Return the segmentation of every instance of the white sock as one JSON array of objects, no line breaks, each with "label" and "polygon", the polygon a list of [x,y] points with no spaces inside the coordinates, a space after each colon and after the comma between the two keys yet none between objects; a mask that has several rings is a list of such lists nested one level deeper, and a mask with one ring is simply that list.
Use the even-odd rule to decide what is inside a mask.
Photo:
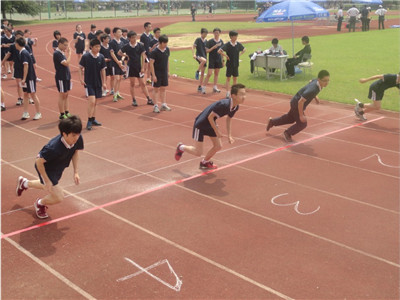
[{"label": "white sock", "polygon": [[39,199],[38,204],[41,205],[45,205],[42,203],[42,199]]},{"label": "white sock", "polygon": [[29,181],[25,178],[23,182],[23,187],[27,189],[29,187],[28,184]]},{"label": "white sock", "polygon": [[179,148],[179,150],[184,151],[185,151],[184,147],[185,149],[185,145],[180,145]]},{"label": "white sock", "polygon": [[214,85],[214,89],[217,89],[217,85]]}]

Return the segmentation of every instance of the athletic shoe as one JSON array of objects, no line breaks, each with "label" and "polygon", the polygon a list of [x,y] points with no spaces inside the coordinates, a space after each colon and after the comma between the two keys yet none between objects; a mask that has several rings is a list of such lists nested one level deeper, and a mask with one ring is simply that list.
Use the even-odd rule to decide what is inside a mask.
[{"label": "athletic shoe", "polygon": [[290,134],[285,130],[284,133],[284,137],[286,141],[286,142],[290,143],[293,142],[293,141]]},{"label": "athletic shoe", "polygon": [[59,120],[62,120],[68,118],[65,114],[63,114],[59,116]]},{"label": "athletic shoe", "polygon": [[154,105],[154,103],[152,99],[150,97],[147,101],[147,105]]},{"label": "athletic shoe", "polygon": [[29,98],[29,104],[34,104],[34,100],[31,98]]},{"label": "athletic shoe", "polygon": [[210,161],[203,163],[204,162],[200,162],[200,164],[199,168],[202,169],[215,169],[219,168],[215,165],[214,165],[212,161]]},{"label": "athletic shoe", "polygon": [[15,77],[13,76],[10,78],[13,80],[15,80]]},{"label": "athletic shoe", "polygon": [[163,103],[161,106],[161,111],[171,111],[171,109],[170,106],[169,108],[167,104]]},{"label": "athletic shoe", "polygon": [[98,122],[96,119],[92,121],[92,125],[95,126],[102,126],[102,123]]},{"label": "athletic shoe", "polygon": [[110,95],[114,95],[114,90],[112,89],[111,88]]},{"label": "athletic shoe", "polygon": [[17,106],[21,106],[23,103],[23,99],[19,98],[16,103]]},{"label": "athletic shoe", "polygon": [[158,105],[154,105],[154,107],[153,112],[156,113],[160,113],[160,111]]},{"label": "athletic shoe", "polygon": [[24,112],[22,115],[21,120],[25,120],[30,118],[30,116],[28,112]]},{"label": "athletic shoe", "polygon": [[266,131],[269,131],[271,127],[272,128],[274,125],[272,123],[272,119],[270,116],[268,124],[266,128]]},{"label": "athletic shoe", "polygon": [[197,89],[197,92],[200,93],[202,92],[202,88],[200,85]]},{"label": "athletic shoe", "polygon": [[149,85],[153,84],[152,83],[151,79],[147,79],[146,83]]},{"label": "athletic shoe", "polygon": [[124,98],[125,97],[121,96],[119,92],[116,94],[116,95],[119,100],[123,100]]},{"label": "athletic shoe", "polygon": [[220,93],[221,91],[217,88],[213,88],[213,93]]},{"label": "athletic shoe", "polygon": [[178,148],[182,145],[184,144],[182,143],[178,143],[175,154],[175,158],[178,162],[180,160],[184,151],[183,151]]},{"label": "athletic shoe", "polygon": [[69,112],[66,114],[64,115],[68,118],[72,116]]},{"label": "athletic shoe", "polygon": [[103,98],[104,97],[107,96],[107,91],[105,89],[102,93]]},{"label": "athletic shoe", "polygon": [[38,112],[38,114],[37,112],[33,118],[33,120],[38,120],[42,118],[42,116],[40,112]]},{"label": "athletic shoe", "polygon": [[38,198],[35,202],[34,204],[36,212],[37,217],[42,219],[47,218],[48,218],[48,214],[46,212],[48,207],[44,205],[42,205],[38,203],[40,199]]},{"label": "athletic shoe", "polygon": [[24,185],[24,183],[28,180],[22,176],[19,176],[18,181],[17,179],[16,194],[18,197],[21,196],[22,192],[27,189]]},{"label": "athletic shoe", "polygon": [[41,82],[43,80],[41,78],[37,77],[36,80],[37,82]]},{"label": "athletic shoe", "polygon": [[201,72],[197,71],[195,73],[195,79],[198,80],[199,80],[199,77],[200,73]]},{"label": "athletic shoe", "polygon": [[114,94],[113,100],[111,101],[115,102],[118,102],[118,99],[117,94]]},{"label": "athletic shoe", "polygon": [[133,106],[137,107],[138,105],[137,101],[135,100],[137,99],[133,99],[132,102],[132,106]]},{"label": "athletic shoe", "polygon": [[206,94],[206,88],[204,87],[201,88],[201,93],[204,94]]},{"label": "athletic shoe", "polygon": [[10,74],[11,74],[11,70],[9,69],[7,73]]},{"label": "athletic shoe", "polygon": [[88,120],[86,128],[88,130],[92,130],[92,121]]},{"label": "athletic shoe", "polygon": [[6,109],[5,104],[1,104],[1,111],[5,111]]},{"label": "athletic shoe", "polygon": [[5,79],[7,79],[7,75],[5,74],[3,74],[2,78]]}]

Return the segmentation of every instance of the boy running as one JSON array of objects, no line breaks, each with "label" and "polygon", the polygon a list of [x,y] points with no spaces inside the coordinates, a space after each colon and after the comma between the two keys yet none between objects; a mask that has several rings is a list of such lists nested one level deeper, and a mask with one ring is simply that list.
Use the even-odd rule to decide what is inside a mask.
[{"label": "boy running", "polygon": [[222,46],[218,51],[221,55],[225,56],[227,60],[226,67],[226,83],[227,97],[231,96],[230,95],[230,80],[233,75],[233,84],[237,84],[237,79],[239,75],[239,56],[243,54],[246,50],[243,45],[239,42],[237,42],[238,34],[236,31],[230,31],[229,33],[230,41]]},{"label": "boy running", "polygon": [[325,70],[321,70],[318,74],[318,78],[311,81],[305,86],[298,91],[295,96],[291,99],[290,104],[290,109],[288,113],[274,119],[270,118],[266,130],[269,131],[273,127],[282,125],[296,123],[284,131],[284,137],[287,142],[292,142],[292,136],[298,133],[307,127],[307,119],[304,112],[306,108],[314,98],[318,104],[319,100],[317,96],[322,89],[328,85],[330,80],[330,76],[329,72]]},{"label": "boy running", "polygon": [[132,98],[132,106],[138,106],[137,101],[135,98],[135,78],[137,78],[139,82],[140,87],[144,95],[146,96],[148,105],[155,105],[149,95],[144,79],[144,63],[146,58],[145,51],[143,44],[137,41],[137,34],[133,31],[129,31],[128,34],[129,43],[123,46],[119,53],[120,56],[127,55],[129,59],[128,62],[128,76],[130,79],[130,91]]},{"label": "boy running", "polygon": [[193,138],[195,141],[195,146],[188,146],[181,143],[178,144],[175,154],[175,158],[178,162],[185,151],[193,155],[201,156],[203,152],[203,146],[204,136],[209,136],[213,144],[213,146],[207,153],[204,158],[200,163],[200,169],[216,169],[217,167],[210,159],[219,151],[222,149],[222,139],[223,135],[220,131],[216,122],[217,119],[227,115],[226,123],[228,140],[231,145],[234,141],[231,131],[231,120],[240,107],[238,106],[245,101],[246,95],[245,86],[239,83],[232,86],[231,89],[231,97],[218,101],[210,105],[201,112],[195,119],[193,130]]},{"label": "boy running", "polygon": [[159,45],[151,52],[150,57],[150,65],[151,73],[153,76],[153,97],[155,101],[153,112],[160,113],[160,109],[158,104],[159,94],[162,102],[161,110],[166,111],[171,111],[171,109],[166,103],[166,87],[168,86],[169,68],[169,61],[170,51],[168,47],[168,37],[165,35],[161,35],[159,39]]},{"label": "boy running", "polygon": [[56,204],[62,201],[64,197],[63,190],[58,183],[63,173],[64,169],[68,167],[72,160],[74,171],[74,181],[77,186],[80,181],[78,170],[78,152],[84,148],[83,140],[81,135],[82,125],[81,120],[76,116],[72,116],[62,120],[58,124],[60,134],[50,140],[48,144],[44,146],[37,156],[35,163],[35,168],[39,176],[39,180],[29,180],[21,176],[17,179],[16,196],[21,196],[22,192],[29,188],[45,190],[49,195],[37,199],[34,204],[37,217],[43,219],[48,217],[47,211],[48,205]]},{"label": "boy running", "polygon": [[381,107],[381,101],[383,98],[385,90],[390,89],[388,88],[396,87],[400,90],[400,73],[396,74],[385,74],[377,75],[367,78],[361,78],[359,83],[364,83],[369,81],[379,79],[370,85],[369,90],[368,98],[372,100],[372,105],[371,103],[365,104],[356,99],[355,100],[357,103],[355,109],[355,114],[360,120],[365,121],[366,119],[364,115],[367,111],[368,112],[375,110],[379,110]]},{"label": "boy running", "polygon": [[113,40],[109,42],[110,52],[112,59],[111,66],[112,64],[112,70],[111,81],[113,84],[111,92],[114,96],[113,98],[113,102],[124,99],[119,92],[121,77],[124,73],[124,67],[122,61],[122,57],[118,53],[124,44],[123,43],[120,38],[122,34],[121,28],[115,27],[112,32],[113,32],[114,38]]},{"label": "boy running", "polygon": [[[104,57],[100,52],[100,42],[97,38],[90,41],[90,46],[91,50],[83,55],[80,61],[80,70],[78,71],[79,77],[81,84],[85,86],[86,92],[87,97],[88,95],[88,121],[86,126],[87,130],[92,130],[92,126],[101,126],[102,124],[96,120],[95,116],[96,112],[97,99],[100,99],[102,96],[102,88],[106,90],[106,77],[105,73],[106,65]],[[82,79],[82,73],[84,73],[84,77]]]},{"label": "boy running", "polygon": [[223,68],[224,64],[221,56],[218,52],[221,47],[222,47],[223,43],[222,39],[220,39],[220,35],[221,31],[219,28],[215,28],[213,31],[214,38],[207,41],[206,52],[209,53],[208,72],[206,77],[203,83],[203,87],[202,92],[204,95],[206,92],[206,87],[211,76],[214,72],[214,80],[213,93],[221,93],[217,86],[219,73],[220,69]]},{"label": "boy running", "polygon": [[205,70],[207,61],[206,46],[207,41],[206,38],[208,34],[208,30],[205,28],[201,28],[201,37],[197,38],[192,46],[192,51],[193,57],[199,64],[199,66],[195,73],[195,79],[200,81],[199,82],[198,91],[200,93],[205,93],[205,88],[203,88],[203,83]]},{"label": "boy running", "polygon": [[71,59],[71,50],[69,47],[68,39],[64,38],[60,38],[58,42],[58,46],[53,54],[53,60],[56,72],[55,76],[56,84],[59,94],[58,105],[60,113],[59,119],[63,119],[71,116],[69,112],[68,94],[72,87],[71,76],[69,66]]}]

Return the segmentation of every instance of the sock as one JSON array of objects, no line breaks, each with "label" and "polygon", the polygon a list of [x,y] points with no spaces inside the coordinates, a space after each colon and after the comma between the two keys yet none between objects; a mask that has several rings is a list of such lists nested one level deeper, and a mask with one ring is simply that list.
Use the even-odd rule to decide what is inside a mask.
[{"label": "sock", "polygon": [[63,117],[65,113],[60,113],[60,117]]},{"label": "sock", "polygon": [[66,110],[64,113],[66,115],[70,112]]},{"label": "sock", "polygon": [[135,96],[134,98],[133,96],[132,101],[136,101]]},{"label": "sock", "polygon": [[360,108],[364,108],[364,104],[360,102],[358,105]]},{"label": "sock", "polygon": [[42,202],[43,199],[39,199],[38,202],[39,205],[44,205]]},{"label": "sock", "polygon": [[217,89],[217,85],[213,85],[215,86],[212,88]]},{"label": "sock", "polygon": [[209,161],[206,161],[204,158],[202,161],[203,164],[205,164]]},{"label": "sock", "polygon": [[28,189],[29,185],[28,187],[28,182],[29,182],[25,177],[25,180],[23,182],[23,187],[27,189]]},{"label": "sock", "polygon": [[87,119],[90,121],[93,122],[95,119],[95,117],[91,117]]},{"label": "sock", "polygon": [[185,145],[180,145],[179,148],[180,151],[184,151],[184,149]]}]

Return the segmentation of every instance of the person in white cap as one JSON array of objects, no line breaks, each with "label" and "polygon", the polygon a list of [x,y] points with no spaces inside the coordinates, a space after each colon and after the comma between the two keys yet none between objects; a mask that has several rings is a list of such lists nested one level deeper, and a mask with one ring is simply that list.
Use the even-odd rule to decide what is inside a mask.
[{"label": "person in white cap", "polygon": [[380,30],[382,26],[382,30],[386,29],[384,27],[385,14],[388,12],[386,11],[388,10],[384,9],[382,5],[379,5],[378,11],[377,9],[375,13],[376,14],[378,15],[379,29]]}]

